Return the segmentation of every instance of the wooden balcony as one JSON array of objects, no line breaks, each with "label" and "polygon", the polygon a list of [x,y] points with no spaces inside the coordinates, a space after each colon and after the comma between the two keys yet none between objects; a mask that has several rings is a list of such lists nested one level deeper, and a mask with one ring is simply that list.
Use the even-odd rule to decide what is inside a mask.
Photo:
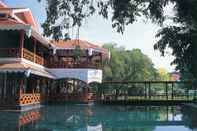
[{"label": "wooden balcony", "polygon": [[96,63],[92,62],[88,63],[84,61],[81,61],[77,63],[73,61],[60,61],[56,62],[49,62],[48,65],[49,68],[87,68],[98,69],[102,69],[102,65],[100,63]]},{"label": "wooden balcony", "polygon": [[22,57],[33,62],[34,62],[35,57],[34,59],[35,54],[31,52],[24,48],[22,49],[23,51],[23,56]]},{"label": "wooden balcony", "polygon": [[[21,56],[21,49],[19,48],[0,48],[0,57],[3,58],[20,58]],[[44,58],[24,48],[22,48],[22,58],[24,58],[35,63],[42,65],[44,65],[45,61],[44,63]]]},{"label": "wooden balcony", "polygon": [[27,50],[28,49],[23,48],[22,51],[23,49],[23,58],[24,58],[31,61],[36,63],[40,65],[44,65],[44,58],[40,56],[39,56],[36,54]]}]

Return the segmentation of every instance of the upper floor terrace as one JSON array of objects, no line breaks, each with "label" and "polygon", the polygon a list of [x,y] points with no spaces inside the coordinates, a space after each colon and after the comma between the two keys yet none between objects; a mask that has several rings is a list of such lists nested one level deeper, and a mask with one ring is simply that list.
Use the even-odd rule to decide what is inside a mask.
[{"label": "upper floor terrace", "polygon": [[58,79],[71,78],[78,79],[84,81],[88,83],[95,81],[101,82],[102,78],[102,66],[103,60],[108,57],[108,51],[105,49],[90,43],[86,41],[78,40],[73,40],[65,41],[61,40],[57,41],[49,41],[41,35],[36,31],[36,25],[30,10],[25,8],[10,8],[5,5],[2,5],[0,1],[0,65],[10,64],[9,68],[4,66],[0,71],[9,70],[11,65],[12,70],[18,70],[12,66],[16,65],[14,62],[18,61],[22,63],[28,64],[27,71],[34,66],[36,66],[36,72],[34,71],[35,74],[44,74],[42,73],[38,73],[42,71],[46,73],[47,78],[51,74],[56,77],[53,79]]},{"label": "upper floor terrace", "polygon": [[98,69],[102,69],[102,61],[107,58],[108,54],[107,50],[91,44],[85,41],[78,40],[62,41],[45,44],[44,44],[34,36],[28,37],[23,30],[1,30],[1,24],[0,26],[0,58],[7,59],[11,59],[22,58],[32,62],[43,66],[49,68],[85,68]]}]

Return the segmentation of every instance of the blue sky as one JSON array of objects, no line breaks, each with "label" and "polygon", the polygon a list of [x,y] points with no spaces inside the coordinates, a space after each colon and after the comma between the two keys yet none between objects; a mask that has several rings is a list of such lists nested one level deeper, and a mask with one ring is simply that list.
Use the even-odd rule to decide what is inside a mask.
[{"label": "blue sky", "polygon": [[[105,43],[113,42],[118,44],[118,46],[123,46],[127,49],[139,48],[144,53],[150,57],[155,65],[156,68],[164,67],[165,68],[169,71],[173,71],[174,67],[169,65],[173,59],[173,57],[169,54],[164,57],[161,57],[159,52],[158,51],[154,51],[153,46],[156,41],[155,35],[156,33],[159,28],[157,25],[153,24],[150,22],[145,22],[141,20],[138,21],[131,25],[127,26],[127,27],[123,35],[116,32],[111,26],[110,20],[104,20],[99,16],[94,16],[90,18],[89,18],[84,25],[80,29],[80,39],[82,39],[100,44]],[[4,0],[4,2],[13,7],[27,7],[31,9],[34,17],[39,25],[46,19],[45,9],[45,5],[42,1],[42,3],[38,3],[37,0]],[[171,13],[169,8],[168,10],[167,8],[167,13]],[[39,30],[41,32],[43,31],[42,30],[39,26]]]}]

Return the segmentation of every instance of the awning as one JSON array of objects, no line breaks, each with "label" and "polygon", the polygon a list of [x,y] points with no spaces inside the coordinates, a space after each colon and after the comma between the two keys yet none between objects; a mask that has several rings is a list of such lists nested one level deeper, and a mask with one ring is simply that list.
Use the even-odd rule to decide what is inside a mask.
[{"label": "awning", "polygon": [[26,35],[29,37],[31,36],[31,30],[32,32],[31,28],[31,25],[27,25],[19,24],[13,25],[9,24],[11,25],[8,24],[6,25],[2,25],[0,26],[0,30],[24,30]]},{"label": "awning", "polygon": [[25,63],[9,63],[7,64],[0,64],[0,72],[11,72],[9,73],[16,72],[16,73],[19,72],[24,73],[28,78],[30,74],[32,74],[48,78],[55,79],[56,77],[43,68],[39,68],[35,66],[30,65]]}]

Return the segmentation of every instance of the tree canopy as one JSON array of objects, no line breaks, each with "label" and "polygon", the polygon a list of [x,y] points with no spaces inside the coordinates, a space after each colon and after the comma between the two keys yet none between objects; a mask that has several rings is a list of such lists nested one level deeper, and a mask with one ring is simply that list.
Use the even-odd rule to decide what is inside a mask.
[{"label": "tree canopy", "polygon": [[[196,59],[197,53],[195,50],[197,50],[197,1],[195,0],[97,0],[99,1],[93,0],[45,0],[47,3],[46,11],[47,13],[47,18],[42,25],[45,35],[52,38],[57,40],[61,38],[68,39],[69,37],[68,29],[75,26],[81,26],[84,20],[88,17],[96,13],[102,16],[106,19],[111,19],[112,23],[112,27],[116,29],[119,32],[123,33],[126,27],[126,25],[131,24],[135,21],[141,16],[145,16],[146,18],[151,20],[155,23],[160,24],[161,28],[156,36],[160,40],[155,44],[154,48],[159,50],[163,56],[167,48],[171,48],[173,53],[171,54],[175,56],[175,60],[171,63],[177,65],[176,68],[183,74],[188,74],[184,77],[197,78],[197,63]],[[165,17],[164,10],[169,3],[173,3],[175,15],[170,18]],[[174,23],[166,26],[162,24],[169,19]]]},{"label": "tree canopy", "polygon": [[146,55],[142,53],[140,49],[127,50],[122,47],[118,47],[114,44],[106,44],[102,47],[109,49],[111,53],[111,59],[108,61],[107,59],[104,63],[104,80],[107,81],[111,80],[120,81],[134,81],[151,80],[155,80],[159,79],[159,74],[157,70],[157,69],[154,68],[154,65],[151,59]]}]

